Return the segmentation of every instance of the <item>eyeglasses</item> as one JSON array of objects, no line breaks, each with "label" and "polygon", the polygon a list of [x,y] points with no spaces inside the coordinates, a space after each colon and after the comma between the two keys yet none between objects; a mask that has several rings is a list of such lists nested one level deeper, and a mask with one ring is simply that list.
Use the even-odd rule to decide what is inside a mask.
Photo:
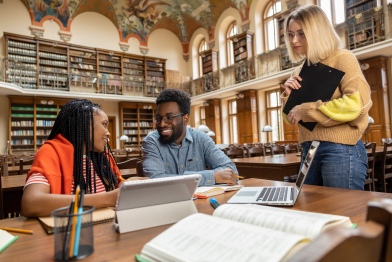
[{"label": "eyeglasses", "polygon": [[293,41],[295,36],[296,36],[299,41],[306,39],[305,33],[304,32],[300,32],[292,33],[294,32],[290,32],[287,34],[289,38],[290,43],[291,42]]},{"label": "eyeglasses", "polygon": [[174,118],[181,115],[184,115],[184,113],[178,113],[180,114],[172,115],[166,115],[162,117],[158,115],[155,115],[153,118],[153,120],[155,124],[159,124],[162,120],[163,118],[163,121],[167,124],[172,124]]}]

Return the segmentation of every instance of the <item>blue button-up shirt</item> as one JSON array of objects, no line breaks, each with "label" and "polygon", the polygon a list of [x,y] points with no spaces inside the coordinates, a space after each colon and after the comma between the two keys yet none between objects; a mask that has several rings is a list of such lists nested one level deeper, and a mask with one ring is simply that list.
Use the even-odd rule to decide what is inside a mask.
[{"label": "blue button-up shirt", "polygon": [[[239,175],[235,165],[221,150],[216,147],[214,142],[208,135],[203,132],[187,128],[186,134],[182,141],[182,147],[174,143],[170,144],[164,144],[159,141],[159,134],[157,130],[151,133],[143,140],[142,147],[144,155],[143,167],[144,175],[151,178],[156,178],[180,175],[201,174],[202,178],[199,186],[215,184],[214,171],[219,169],[230,168]],[[206,170],[207,165],[212,170]]]}]

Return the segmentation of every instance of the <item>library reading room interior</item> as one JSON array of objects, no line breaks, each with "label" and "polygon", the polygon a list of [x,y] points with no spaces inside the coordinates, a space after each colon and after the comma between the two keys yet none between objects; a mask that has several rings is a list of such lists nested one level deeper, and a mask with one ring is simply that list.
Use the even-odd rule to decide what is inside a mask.
[{"label": "library reading room interior", "polygon": [[[92,261],[392,261],[392,0],[0,0],[0,261],[62,261],[82,259]],[[257,197],[246,206],[235,204],[234,199],[249,197],[257,192]],[[285,233],[281,222],[298,229]],[[332,90],[328,97],[327,86]]]}]

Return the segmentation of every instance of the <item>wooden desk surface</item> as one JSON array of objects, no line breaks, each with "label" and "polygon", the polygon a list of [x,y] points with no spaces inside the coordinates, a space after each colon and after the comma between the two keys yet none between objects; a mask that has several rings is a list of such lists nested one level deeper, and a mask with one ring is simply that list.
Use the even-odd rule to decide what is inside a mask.
[{"label": "wooden desk surface", "polygon": [[291,153],[289,154],[283,154],[271,156],[262,156],[246,158],[241,158],[231,159],[231,161],[235,163],[237,165],[247,165],[251,164],[253,166],[259,165],[260,166],[286,166],[297,165],[301,163],[301,156],[297,156],[297,153]]},{"label": "wooden desk surface", "polygon": [[[2,185],[3,191],[7,191],[23,189],[23,188],[25,184],[27,174],[24,175],[20,175],[6,176],[1,177],[2,181]],[[132,175],[136,174],[136,169],[134,168],[132,169],[121,169],[120,172],[123,175],[127,175],[131,174]]]},{"label": "wooden desk surface", "polygon": [[[392,198],[391,194],[331,188],[305,185],[304,186],[296,204],[292,209],[347,216],[350,216],[352,222],[360,225],[364,224],[366,217],[366,208],[367,202],[377,197]],[[135,261],[134,254],[140,254],[143,245],[171,226],[167,225],[123,234],[117,234],[112,223],[94,225],[94,243],[95,253],[82,261]],[[1,253],[1,261],[52,261],[54,253],[54,235],[47,235],[37,220],[22,217],[20,218],[8,219],[0,221],[0,227],[6,227],[22,229],[33,230],[35,234],[29,235],[12,232],[12,235],[20,237]],[[288,185],[289,183],[255,179],[239,181],[246,186]],[[200,213],[213,214],[213,209],[209,204],[209,199],[199,199],[194,202],[197,208]],[[224,204],[236,192],[229,192],[225,194],[216,196],[215,197],[220,204]]]}]

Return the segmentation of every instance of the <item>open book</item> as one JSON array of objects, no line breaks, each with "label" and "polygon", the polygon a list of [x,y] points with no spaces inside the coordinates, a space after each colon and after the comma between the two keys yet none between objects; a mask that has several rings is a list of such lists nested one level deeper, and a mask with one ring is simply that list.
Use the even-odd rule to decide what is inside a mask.
[{"label": "open book", "polygon": [[[92,215],[93,219],[93,224],[99,224],[113,221],[115,214],[114,208],[112,207],[108,207],[106,208],[98,209],[94,211]],[[38,217],[38,219],[41,224],[45,230],[48,234],[52,234],[54,231],[53,229],[55,225],[54,224],[54,218],[52,217]]]},{"label": "open book", "polygon": [[141,257],[149,261],[249,261],[281,261],[286,259],[310,241],[314,239],[322,232],[328,228],[341,226],[348,228],[352,226],[351,220],[347,217],[314,213],[271,207],[251,205],[233,205],[225,204],[216,209],[212,216],[201,214],[194,214],[180,221],[153,239],[144,246],[141,253]]}]

